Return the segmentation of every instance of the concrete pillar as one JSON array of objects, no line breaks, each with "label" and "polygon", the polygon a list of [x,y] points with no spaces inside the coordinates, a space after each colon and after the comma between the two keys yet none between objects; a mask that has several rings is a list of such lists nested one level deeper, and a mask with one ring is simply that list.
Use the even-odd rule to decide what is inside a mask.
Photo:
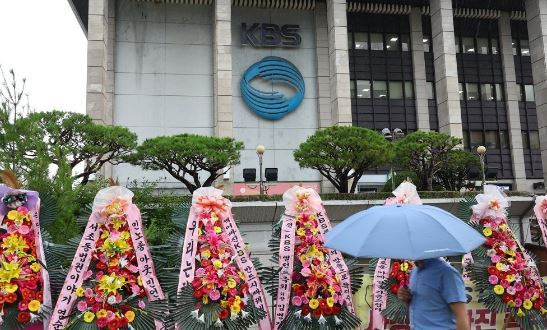
[{"label": "concrete pillar", "polygon": [[112,106],[114,83],[114,59],[115,25],[115,2],[106,0],[90,0],[88,10],[88,41],[87,64],[87,80],[86,113],[96,122],[108,125],[111,125],[113,121],[113,111]]},{"label": "concrete pillar", "polygon": [[343,125],[352,126],[349,70],[349,63],[348,50],[346,0],[327,0],[327,14],[328,40],[330,95],[330,105],[333,125]]},{"label": "concrete pillar", "polygon": [[413,67],[414,86],[415,106],[416,104],[417,126],[418,130],[430,131],[429,115],[428,100],[426,84],[426,74],[424,54],[423,43],[422,18],[421,9],[420,7],[413,7],[409,16],[411,35],[410,34],[411,42],[412,59]]},{"label": "concrete pillar", "polygon": [[530,46],[535,97],[536,109],[537,113],[542,160],[544,177],[544,181],[547,182],[547,59],[546,55],[547,51],[547,1],[543,0],[526,0],[526,13]]},{"label": "concrete pillar", "polygon": [[526,177],[520,119],[518,100],[519,91],[516,82],[516,78],[514,61],[514,57],[512,51],[512,40],[510,20],[510,12],[502,12],[500,19],[498,21],[498,25],[502,63],[503,67],[505,100],[509,129],[509,135],[511,150],[512,164],[514,180],[514,190],[527,190]]},{"label": "concrete pillar", "polygon": [[213,63],[214,89],[213,93],[214,97],[213,101],[214,105],[215,135],[221,137],[233,137],[232,91],[232,48],[231,25],[231,0],[215,0],[213,11],[214,23]]},{"label": "concrete pillar", "polygon": [[[329,42],[328,33],[327,10],[326,4],[322,2],[317,2],[315,8],[314,16],[315,24],[315,39],[316,47],[317,69],[317,100],[319,116],[318,128],[324,128],[329,127],[333,125],[331,109],[330,77],[329,60]],[[322,176],[321,189],[321,193],[333,193],[336,191],[331,182]]]},{"label": "concrete pillar", "polygon": [[439,131],[461,138],[463,137],[461,112],[458,89],[458,77],[455,44],[452,2],[451,0],[430,0],[430,5],[433,49],[434,57],[436,95],[439,123]]},{"label": "concrete pillar", "polygon": [[319,127],[322,128],[328,127],[332,125],[332,119],[330,103],[331,102],[330,87],[329,53],[328,26],[326,4],[318,1],[315,8],[315,37],[316,47],[317,69],[317,87],[319,119]]}]

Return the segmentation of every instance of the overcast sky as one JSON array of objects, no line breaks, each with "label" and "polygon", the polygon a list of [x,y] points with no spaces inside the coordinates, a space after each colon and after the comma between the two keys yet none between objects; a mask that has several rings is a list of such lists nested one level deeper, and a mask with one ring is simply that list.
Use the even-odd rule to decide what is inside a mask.
[{"label": "overcast sky", "polygon": [[86,67],[86,53],[87,45],[86,38],[67,0],[0,0],[0,64],[6,73],[12,67],[19,78],[27,77],[27,89],[31,106],[37,110],[42,111],[56,109],[85,113]]}]

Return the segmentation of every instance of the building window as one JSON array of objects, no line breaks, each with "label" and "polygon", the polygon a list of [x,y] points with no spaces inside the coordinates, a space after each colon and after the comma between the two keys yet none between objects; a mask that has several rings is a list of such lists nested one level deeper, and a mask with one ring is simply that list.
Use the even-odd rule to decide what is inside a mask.
[{"label": "building window", "polygon": [[397,34],[386,34],[386,49],[389,51],[398,51],[399,49],[399,38]]},{"label": "building window", "polygon": [[495,88],[495,94],[496,100],[501,101],[505,100],[504,99],[503,95],[504,95],[501,84],[494,84]]},{"label": "building window", "polygon": [[352,49],[354,48],[353,39],[353,34],[350,32],[349,31],[347,35],[348,41],[348,49]]},{"label": "building window", "polygon": [[500,148],[503,149],[509,149],[509,143],[508,134],[506,130],[501,130],[500,133]]},{"label": "building window", "polygon": [[354,38],[353,36],[354,42],[354,48],[360,50],[368,50],[368,34],[366,33],[354,33]]},{"label": "building window", "polygon": [[520,41],[520,52],[521,56],[530,56],[529,41],[524,39],[523,39],[521,40]]},{"label": "building window", "polygon": [[499,47],[498,40],[497,38],[493,38],[492,40],[491,38],[491,53],[494,54],[494,55],[499,53]]},{"label": "building window", "polygon": [[402,51],[407,52],[405,51],[410,51],[410,42],[409,35],[405,34],[403,34],[400,36],[401,40],[401,45]]},{"label": "building window", "polygon": [[482,135],[482,131],[477,130],[473,130],[469,132],[470,134],[470,145],[471,149],[475,149],[479,146],[484,144],[483,141]]},{"label": "building window", "polygon": [[488,54],[488,46],[489,42],[488,38],[477,38],[477,49],[479,54]]},{"label": "building window", "polygon": [[485,147],[488,149],[499,149],[498,136],[498,131],[488,130],[489,131],[485,131]]},{"label": "building window", "polygon": [[455,36],[455,47],[456,53],[460,53],[460,41],[458,36]]},{"label": "building window", "polygon": [[462,37],[462,39],[463,53],[467,53],[470,54],[475,53],[474,38],[470,37]]},{"label": "building window", "polygon": [[404,84],[404,88],[405,98],[408,99],[412,99],[414,98],[413,83],[412,81],[405,81]]},{"label": "building window", "polygon": [[477,83],[466,83],[466,99],[469,101],[479,100],[479,88]]},{"label": "building window", "polygon": [[350,80],[350,97],[355,97],[356,95],[355,83],[357,83],[353,80]]},{"label": "building window", "polygon": [[423,48],[424,52],[430,52],[430,46],[431,38],[429,36],[425,36],[424,34],[423,39]]},{"label": "building window", "polygon": [[461,100],[465,100],[465,96],[463,88],[463,84],[461,83],[458,84],[459,90],[460,101]]},{"label": "building window", "polygon": [[429,100],[433,100],[435,99],[434,88],[434,82],[427,81],[426,83],[427,97]]},{"label": "building window", "polygon": [[481,99],[484,101],[491,101],[495,100],[493,84],[481,84]]},{"label": "building window", "polygon": [[526,149],[530,149],[530,145],[529,136],[527,131],[522,131],[522,140],[523,148]]},{"label": "building window", "polygon": [[366,80],[356,80],[356,86],[357,98],[371,98],[370,81]]},{"label": "building window", "polygon": [[540,149],[539,132],[537,131],[529,131],[529,143],[530,149]]},{"label": "building window", "polygon": [[384,49],[383,41],[383,37],[381,33],[371,33],[370,36],[370,40],[371,50],[380,50],[380,51]]},{"label": "building window", "polygon": [[387,85],[386,81],[373,81],[373,97],[379,99],[386,99],[388,94],[387,93]]},{"label": "building window", "polygon": [[403,91],[402,82],[398,81],[390,81],[389,84],[389,98],[392,99],[402,99],[403,97]]},{"label": "building window", "polygon": [[533,85],[523,85],[522,88],[522,93],[524,97],[521,96],[521,99],[523,99],[528,102],[535,102],[534,89]]},{"label": "building window", "polygon": [[518,42],[517,39],[513,38],[512,41],[512,49],[513,55],[517,55],[517,46]]}]

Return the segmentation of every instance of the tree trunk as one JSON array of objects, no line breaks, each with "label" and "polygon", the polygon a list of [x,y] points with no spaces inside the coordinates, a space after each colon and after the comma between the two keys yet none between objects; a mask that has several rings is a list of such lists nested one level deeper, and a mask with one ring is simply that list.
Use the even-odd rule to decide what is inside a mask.
[{"label": "tree trunk", "polygon": [[429,191],[433,191],[433,178],[430,176],[428,176],[427,179],[427,190]]},{"label": "tree trunk", "polygon": [[339,193],[348,193],[348,179],[346,178],[342,179],[340,178],[338,179],[339,185],[338,189]]}]

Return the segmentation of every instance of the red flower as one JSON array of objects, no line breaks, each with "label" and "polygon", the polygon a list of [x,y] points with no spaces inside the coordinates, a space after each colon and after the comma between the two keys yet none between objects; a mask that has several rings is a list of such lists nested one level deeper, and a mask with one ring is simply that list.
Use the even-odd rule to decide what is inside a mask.
[{"label": "red flower", "polygon": [[313,316],[317,318],[321,318],[320,317],[322,314],[322,312],[320,308],[317,308],[317,309],[313,311]]},{"label": "red flower", "polygon": [[309,306],[306,305],[302,307],[302,315],[305,316],[309,314],[311,310],[309,307]]},{"label": "red flower", "polygon": [[226,319],[227,317],[228,319],[229,313],[226,309],[221,309],[220,313],[219,314],[219,318],[222,320]]},{"label": "red flower", "polygon": [[26,323],[30,321],[30,314],[27,312],[20,312],[17,317],[17,320],[21,323]]},{"label": "red flower", "polygon": [[399,290],[399,286],[396,284],[392,284],[391,287],[391,292],[396,295],[397,294]]},{"label": "red flower", "polygon": [[12,304],[10,303],[14,303],[17,299],[17,295],[14,293],[10,293],[6,296],[5,300],[6,302]]}]

